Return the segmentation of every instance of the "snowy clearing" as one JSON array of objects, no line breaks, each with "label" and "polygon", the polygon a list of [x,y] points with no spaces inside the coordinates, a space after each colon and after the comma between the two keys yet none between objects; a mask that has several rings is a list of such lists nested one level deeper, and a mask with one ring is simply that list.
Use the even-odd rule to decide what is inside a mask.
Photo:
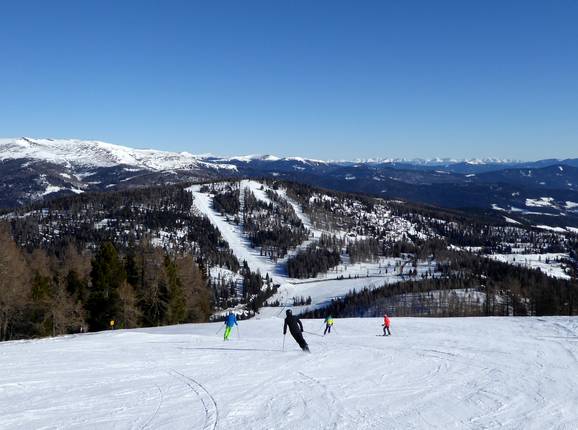
[{"label": "snowy clearing", "polygon": [[[435,261],[420,261],[416,267],[417,275],[412,277],[409,273],[414,269],[410,264],[403,265],[404,260],[396,258],[382,258],[380,263],[361,263],[346,266],[340,265],[326,273],[314,278],[299,280],[289,278],[271,298],[268,302],[280,301],[281,307],[264,307],[259,310],[260,316],[276,316],[286,308],[294,309],[294,312],[299,313],[308,311],[325,306],[330,303],[332,299],[343,297],[352,290],[360,291],[366,288],[370,290],[405,280],[419,278],[423,274],[429,273],[433,276],[437,276]],[[312,297],[312,305],[293,307],[293,297]],[[396,267],[396,262],[402,264]]]},{"label": "snowy clearing", "polygon": [[568,258],[568,254],[559,253],[531,254],[518,253],[514,254],[495,254],[487,255],[488,258],[510,264],[533,269],[538,269],[548,276],[563,279],[570,279],[570,277],[565,271],[563,266],[560,261]]},{"label": "snowy clearing", "polygon": [[541,197],[538,199],[531,199],[527,198],[525,204],[528,207],[555,207],[555,203],[553,198],[549,197]]},{"label": "snowy clearing", "polygon": [[244,321],[230,342],[222,342],[219,323],[95,333],[40,340],[0,343],[2,362],[0,369],[0,429],[243,429],[480,429],[501,427],[511,429],[576,429],[578,413],[578,317],[520,318],[464,318],[444,319],[392,318],[392,337],[376,337],[381,332],[380,319],[337,319],[331,336],[320,337],[320,320],[304,320],[305,336],[313,353],[304,354],[288,334],[283,353],[282,319]]}]

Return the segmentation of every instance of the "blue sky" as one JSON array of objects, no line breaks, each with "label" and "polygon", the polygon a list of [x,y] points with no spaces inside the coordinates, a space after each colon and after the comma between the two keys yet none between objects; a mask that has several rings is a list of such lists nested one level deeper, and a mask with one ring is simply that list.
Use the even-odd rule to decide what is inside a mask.
[{"label": "blue sky", "polygon": [[578,157],[578,2],[573,0],[537,1],[249,1],[20,1],[0,2],[0,136],[65,137],[96,139],[132,146],[217,154],[271,153],[333,159],[380,157],[497,157],[523,159]]}]

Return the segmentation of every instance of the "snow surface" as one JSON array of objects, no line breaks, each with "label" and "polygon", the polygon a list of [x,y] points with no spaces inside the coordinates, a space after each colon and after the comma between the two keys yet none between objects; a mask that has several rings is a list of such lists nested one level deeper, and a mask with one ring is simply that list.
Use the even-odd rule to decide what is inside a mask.
[{"label": "snow surface", "polygon": [[554,203],[554,199],[550,197],[541,197],[538,199],[531,199],[527,198],[524,204],[528,207],[556,207]]},{"label": "snow surface", "polygon": [[52,185],[48,184],[50,185],[47,185],[44,191],[39,194],[42,196],[46,196],[50,194],[55,193],[62,191],[70,191],[76,194],[80,194],[84,193],[84,190],[72,187],[71,188],[61,187]]},{"label": "snow surface", "polygon": [[44,196],[49,194],[56,193],[63,190],[66,190],[66,188],[61,187],[52,185],[48,185],[45,190],[41,195]]},{"label": "snow surface", "polygon": [[510,264],[534,269],[538,269],[548,276],[563,279],[570,279],[570,277],[565,271],[563,265],[558,261],[569,258],[568,254],[560,253],[529,254],[519,253],[515,253],[513,254],[495,254],[487,255],[488,258]]},{"label": "snow surface", "polygon": [[275,265],[270,259],[260,256],[258,248],[251,248],[249,240],[244,237],[242,231],[241,226],[227,222],[226,217],[221,215],[212,209],[212,198],[209,194],[200,192],[201,185],[195,185],[187,189],[193,194],[195,207],[201,214],[206,216],[213,225],[218,228],[223,238],[229,245],[240,262],[245,260],[251,269],[255,271],[259,270],[263,276],[267,273],[273,274],[275,270]]},{"label": "snow surface", "polygon": [[543,225],[536,225],[535,227],[539,229],[546,230],[558,233],[565,233],[568,231],[561,227],[554,227]]},{"label": "snow surface", "polygon": [[205,163],[201,157],[185,152],[179,153],[148,149],[136,149],[104,142],[70,139],[42,139],[21,138],[17,139],[0,139],[0,160],[26,158],[47,161],[63,165],[69,168],[82,167],[109,167],[119,165],[127,165],[155,171],[177,169],[186,169],[200,166],[228,170],[236,170],[236,166],[229,164]]},{"label": "snow surface", "polygon": [[[422,274],[429,273],[433,276],[440,276],[436,271],[437,262],[433,261],[420,261],[416,267],[417,277],[409,274],[414,268],[408,261],[397,258],[381,258],[378,263],[341,264],[325,273],[319,274],[316,278],[300,279],[288,278],[282,282],[276,294],[268,302],[280,301],[281,307],[265,307],[260,309],[258,317],[278,316],[285,309],[290,308],[297,313],[324,307],[329,304],[331,300],[342,297],[352,290],[360,291],[365,288],[374,289],[405,280],[419,278]],[[312,297],[312,305],[293,307],[293,297]]]},{"label": "snow surface", "polygon": [[576,429],[578,410],[578,318],[559,317],[539,318],[474,318],[430,319],[393,317],[390,337],[375,336],[381,333],[380,319],[336,319],[332,334],[321,337],[321,320],[304,320],[305,336],[313,353],[302,353],[288,334],[283,352],[282,319],[242,321],[229,342],[223,342],[220,323],[104,332],[38,340],[0,343],[0,428],[8,430],[48,429],[277,429],[530,429]]},{"label": "snow surface", "polygon": [[253,193],[256,199],[262,201],[267,204],[275,204],[266,196],[265,190],[270,188],[265,186],[259,182],[254,180],[241,180],[240,183],[240,189],[243,190],[247,189]]},{"label": "snow surface", "polygon": [[228,162],[233,161],[239,161],[248,163],[255,160],[264,161],[278,161],[282,159],[278,157],[273,155],[257,155],[254,154],[250,155],[236,156],[225,158],[221,158],[220,161]]}]

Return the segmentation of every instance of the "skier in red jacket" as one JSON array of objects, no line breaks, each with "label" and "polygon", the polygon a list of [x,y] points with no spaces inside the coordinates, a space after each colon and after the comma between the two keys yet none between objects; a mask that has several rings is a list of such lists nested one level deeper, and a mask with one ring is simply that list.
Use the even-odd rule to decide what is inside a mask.
[{"label": "skier in red jacket", "polygon": [[390,319],[387,314],[384,314],[383,333],[384,337],[385,336],[391,335],[390,328]]}]

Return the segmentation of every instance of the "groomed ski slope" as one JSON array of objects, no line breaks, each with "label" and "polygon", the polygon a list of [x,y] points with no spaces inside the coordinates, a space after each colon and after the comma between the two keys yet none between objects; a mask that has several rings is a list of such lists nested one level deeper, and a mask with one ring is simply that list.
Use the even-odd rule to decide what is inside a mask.
[{"label": "groomed ski slope", "polygon": [[[235,330],[232,340],[223,343],[218,323],[108,332],[0,344],[0,428],[5,429],[361,429],[577,429],[578,420],[578,318],[546,318],[392,319],[392,337],[377,337],[381,329],[379,319],[336,319],[334,334],[324,337],[305,333],[313,353],[302,353],[288,334],[282,353],[282,319],[252,320],[240,323],[240,338]],[[316,320],[304,320],[305,330],[317,333],[322,322]]]},{"label": "groomed ski slope", "polygon": [[[212,195],[200,191],[201,185],[193,185],[187,189],[194,197],[194,210],[203,215],[217,228],[239,261],[246,261],[251,270],[258,271],[263,275],[268,274],[274,282],[280,285],[277,292],[269,301],[278,301],[284,306],[274,308],[264,307],[260,309],[258,318],[266,318],[277,315],[287,308],[291,308],[297,313],[325,306],[334,298],[345,296],[349,292],[354,289],[360,290],[366,287],[371,289],[413,278],[407,274],[414,268],[407,265],[406,272],[401,274],[395,263],[403,264],[403,260],[396,258],[382,258],[379,263],[342,264],[326,273],[319,274],[314,278],[302,279],[288,278],[285,265],[287,258],[319,238],[323,232],[313,227],[308,218],[294,201],[288,198],[284,190],[277,190],[278,194],[293,206],[296,214],[312,234],[312,238],[289,252],[288,256],[275,262],[265,256],[260,255],[259,249],[251,247],[249,240],[243,233],[241,226],[228,222],[226,217],[216,212],[212,207]],[[249,188],[259,200],[270,202],[261,187],[266,186],[256,181],[244,180],[240,183],[241,189]],[[419,261],[416,269],[418,277],[427,272],[436,272],[436,261]],[[293,297],[312,297],[312,306],[293,306]],[[387,264],[389,272],[385,274]]]}]

